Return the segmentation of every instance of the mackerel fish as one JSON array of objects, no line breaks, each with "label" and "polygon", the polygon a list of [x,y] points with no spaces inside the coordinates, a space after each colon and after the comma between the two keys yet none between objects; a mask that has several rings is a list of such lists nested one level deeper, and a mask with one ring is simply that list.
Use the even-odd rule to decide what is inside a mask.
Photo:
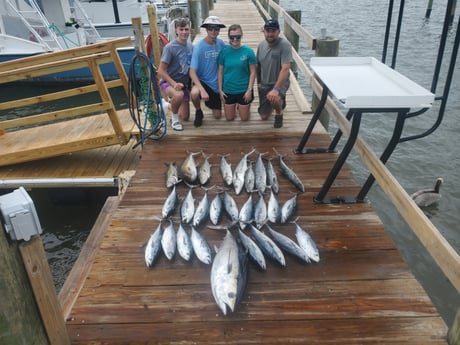
[{"label": "mackerel fish", "polygon": [[288,220],[294,213],[296,209],[297,205],[297,194],[295,194],[295,195],[286,201],[283,205],[281,209],[281,223],[285,224]]},{"label": "mackerel fish", "polygon": [[176,234],[173,225],[172,221],[170,221],[170,223],[164,230],[163,235],[161,239],[161,245],[164,253],[168,260],[171,260],[175,254],[176,250],[176,242],[177,244]]},{"label": "mackerel fish", "polygon": [[190,152],[186,158],[182,163],[180,166],[179,172],[181,177],[186,181],[190,183],[194,183],[196,180],[198,176],[198,170],[196,162],[194,158],[194,156],[202,152],[198,152],[194,153]]},{"label": "mackerel fish", "polygon": [[212,155],[213,154],[206,156],[203,152],[204,160],[199,166],[198,169],[198,178],[201,185],[205,185],[209,180],[211,177],[211,165],[209,161],[209,159]]},{"label": "mackerel fish", "polygon": [[171,162],[167,164],[167,170],[165,174],[166,176],[166,188],[170,188],[180,182],[177,166],[175,162]]},{"label": "mackerel fish", "polygon": [[219,170],[226,185],[228,186],[232,185],[233,181],[233,175],[232,171],[231,166],[228,162],[225,157],[225,155],[222,155],[221,157]]},{"label": "mackerel fish", "polygon": [[190,188],[185,198],[183,199],[180,210],[181,220],[181,222],[187,224],[191,222],[193,218],[195,212],[195,208],[193,195],[192,192],[192,188]]},{"label": "mackerel fish", "polygon": [[145,260],[147,267],[151,267],[158,256],[160,252],[161,244],[161,240],[163,232],[161,221],[160,222],[156,229],[151,235],[146,246],[145,251]]},{"label": "mackerel fish", "polygon": [[263,161],[262,156],[263,154],[259,153],[256,160],[255,165],[254,171],[255,179],[255,187],[259,192],[264,193],[267,186],[267,177],[266,168]]},{"label": "mackerel fish", "polygon": [[177,205],[178,201],[178,195],[176,191],[176,185],[174,185],[163,206],[162,211],[162,215],[163,219],[165,219],[169,217],[174,211]]},{"label": "mackerel fish", "polygon": [[177,239],[177,250],[179,254],[184,260],[189,261],[191,257],[193,250],[193,249],[190,237],[182,225],[183,224],[179,224],[179,226],[176,237]]},{"label": "mackerel fish", "polygon": [[241,243],[243,246],[247,251],[250,258],[258,265],[260,269],[265,270],[266,270],[266,263],[265,258],[262,251],[259,247],[252,239],[252,238],[247,235],[240,229],[238,229],[239,236]]},{"label": "mackerel fish", "polygon": [[195,229],[196,228],[192,226],[191,235],[191,239],[193,250],[198,259],[205,264],[210,264],[212,261],[212,254],[211,249],[208,243],[202,234]]},{"label": "mackerel fish", "polygon": [[274,241],[261,231],[251,224],[250,225],[251,233],[255,241],[262,251],[269,257],[273,260],[277,262],[284,267],[286,264],[284,255],[280,248],[276,245]]},{"label": "mackerel fish", "polygon": [[296,188],[302,192],[306,192],[304,186],[302,182],[295,172],[284,162],[283,157],[282,155],[278,153],[279,157],[279,163],[281,171]]},{"label": "mackerel fish", "polygon": [[285,235],[280,233],[272,228],[266,223],[266,227],[269,233],[273,239],[279,246],[283,250],[309,264],[310,260],[305,251],[294,241]]},{"label": "mackerel fish", "polygon": [[245,289],[247,280],[247,255],[242,250],[233,236],[228,229],[226,235],[217,251],[216,255],[212,264],[210,281],[213,295],[216,302],[225,316],[229,311],[233,312],[241,299]]},{"label": "mackerel fish", "polygon": [[302,228],[297,224],[299,223],[294,222],[294,223],[296,227],[296,237],[299,245],[305,252],[308,257],[312,260],[316,262],[320,262],[319,251],[317,247],[316,244],[310,235]]},{"label": "mackerel fish", "polygon": [[248,168],[248,156],[252,154],[255,150],[255,148],[248,153],[243,155],[242,159],[240,161],[236,167],[233,174],[233,184],[235,192],[238,196],[240,194],[244,185],[244,180],[246,171]]},{"label": "mackerel fish", "polygon": [[221,197],[219,193],[217,193],[213,199],[210,204],[209,217],[212,223],[212,224],[217,225],[219,222],[222,214],[223,206],[223,202]]},{"label": "mackerel fish", "polygon": [[248,193],[252,193],[254,191],[255,185],[255,175],[253,166],[252,161],[248,166],[248,167],[245,173],[244,180],[244,184],[245,188]]}]

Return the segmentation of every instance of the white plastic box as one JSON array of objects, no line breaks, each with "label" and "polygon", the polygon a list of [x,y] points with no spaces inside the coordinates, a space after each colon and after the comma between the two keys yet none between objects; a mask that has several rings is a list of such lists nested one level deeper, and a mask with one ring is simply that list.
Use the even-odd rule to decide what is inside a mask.
[{"label": "white plastic box", "polygon": [[18,188],[11,193],[1,196],[0,197],[0,209],[3,219],[6,232],[10,235],[11,239],[16,240],[23,240],[28,241],[34,235],[42,233],[42,229],[37,215],[33,201],[23,187]]}]

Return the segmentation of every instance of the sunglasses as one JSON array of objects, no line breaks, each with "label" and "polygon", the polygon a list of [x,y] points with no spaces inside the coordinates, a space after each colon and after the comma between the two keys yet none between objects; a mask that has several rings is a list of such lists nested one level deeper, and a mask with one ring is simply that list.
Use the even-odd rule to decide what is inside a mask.
[{"label": "sunglasses", "polygon": [[232,40],[239,40],[241,39],[241,35],[229,35],[229,39]]},{"label": "sunglasses", "polygon": [[218,26],[217,26],[210,25],[205,28],[209,31],[220,31],[220,27]]}]

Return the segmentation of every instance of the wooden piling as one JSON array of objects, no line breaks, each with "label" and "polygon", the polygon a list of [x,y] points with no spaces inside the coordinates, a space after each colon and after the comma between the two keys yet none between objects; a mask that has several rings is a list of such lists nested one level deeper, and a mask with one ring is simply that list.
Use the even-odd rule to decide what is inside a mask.
[{"label": "wooden piling", "polygon": [[201,0],[189,0],[188,4],[189,6],[189,13],[191,24],[192,31],[191,34],[191,39],[193,40],[197,34],[199,34],[201,25],[203,20],[201,8]]},{"label": "wooden piling", "polygon": [[2,224],[0,222],[0,269],[2,276],[0,280],[0,293],[2,300],[1,304],[0,329],[0,338],[4,344],[26,344],[45,345],[49,344],[35,300],[28,279],[16,242],[9,242]]},{"label": "wooden piling", "polygon": [[[161,58],[161,54],[158,36],[158,32],[156,8],[154,6],[150,5],[147,8],[148,17],[149,21],[149,27],[151,36],[152,46],[152,54],[153,52],[155,66],[159,66]],[[142,28],[142,25],[139,26]]]},{"label": "wooden piling", "polygon": [[207,0],[201,0],[201,15],[203,20],[207,18],[209,15],[209,9],[210,11],[209,5],[209,1]]}]

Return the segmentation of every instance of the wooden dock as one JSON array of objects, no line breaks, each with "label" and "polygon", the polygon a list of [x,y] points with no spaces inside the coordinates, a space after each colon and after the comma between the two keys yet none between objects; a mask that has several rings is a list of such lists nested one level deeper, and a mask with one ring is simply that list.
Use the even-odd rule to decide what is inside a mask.
[{"label": "wooden dock", "polygon": [[[294,87],[289,91],[284,128],[273,129],[272,120],[262,122],[256,113],[257,101],[253,104],[250,122],[216,120],[206,111],[203,127],[193,128],[193,122],[184,123],[184,132],[170,132],[162,141],[146,143],[134,177],[119,203],[111,202],[83,250],[85,256],[79,259],[62,289],[59,297],[72,344],[337,344],[446,344],[447,327],[422,287],[412,274],[369,203],[347,204],[313,204],[313,198],[318,192],[337,157],[337,153],[293,154],[312,115],[302,110]],[[212,176],[209,186],[223,184],[218,170],[220,155],[225,155],[234,168],[245,153],[253,148],[271,158],[280,179],[279,202],[285,202],[297,190],[280,172],[275,149],[285,156],[286,163],[294,169],[304,183],[306,192],[298,195],[297,223],[309,232],[318,245],[321,258],[319,263],[303,264],[286,254],[286,268],[269,260],[266,271],[260,271],[251,263],[246,291],[236,312],[223,316],[211,295],[210,267],[199,262],[196,256],[188,263],[176,255],[170,262],[162,255],[153,268],[147,268],[144,261],[144,250],[149,237],[158,225],[163,204],[170,192],[165,185],[166,163],[174,161],[180,164],[191,151],[211,155]],[[252,2],[223,0],[214,4],[213,14],[221,17],[226,24],[240,23],[244,31],[244,42],[253,47],[264,37],[260,31],[263,21]],[[333,196],[356,194],[359,188],[347,167],[341,171],[330,192]],[[309,148],[326,147],[331,139],[324,128],[317,126],[308,144]],[[204,226],[200,230],[212,247],[219,246],[224,233]],[[294,223],[272,226],[293,239]],[[247,199],[248,193],[232,194],[240,208]],[[195,188],[193,193],[197,204],[204,195],[205,189]],[[181,200],[189,190],[187,186],[179,183],[177,190]],[[174,228],[178,226],[178,210],[172,217]],[[207,191],[209,198],[215,197],[216,187]],[[220,224],[229,224],[229,218],[224,216]],[[199,154],[196,159],[199,164],[204,159]],[[248,158],[255,160],[255,153]]]}]

